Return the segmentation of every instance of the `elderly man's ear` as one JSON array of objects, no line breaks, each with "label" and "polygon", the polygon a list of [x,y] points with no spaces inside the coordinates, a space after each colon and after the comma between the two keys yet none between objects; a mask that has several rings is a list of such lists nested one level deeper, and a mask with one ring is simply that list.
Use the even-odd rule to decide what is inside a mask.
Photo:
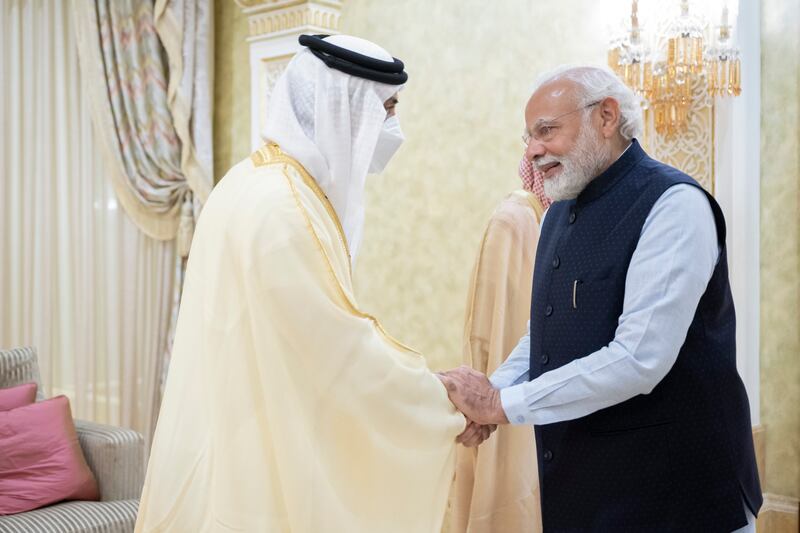
[{"label": "elderly man's ear", "polygon": [[598,104],[599,115],[601,122],[601,126],[600,130],[604,138],[608,139],[619,134],[620,110],[619,104],[617,100],[611,97],[607,97]]}]

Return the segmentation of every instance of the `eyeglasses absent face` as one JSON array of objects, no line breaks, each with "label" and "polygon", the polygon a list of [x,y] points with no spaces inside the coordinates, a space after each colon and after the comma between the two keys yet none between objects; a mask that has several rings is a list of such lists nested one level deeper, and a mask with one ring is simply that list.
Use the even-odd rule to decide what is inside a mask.
[{"label": "eyeglasses absent face", "polygon": [[388,118],[395,115],[396,111],[396,107],[399,102],[399,100],[396,93],[384,102],[384,108],[387,114],[385,118]]}]

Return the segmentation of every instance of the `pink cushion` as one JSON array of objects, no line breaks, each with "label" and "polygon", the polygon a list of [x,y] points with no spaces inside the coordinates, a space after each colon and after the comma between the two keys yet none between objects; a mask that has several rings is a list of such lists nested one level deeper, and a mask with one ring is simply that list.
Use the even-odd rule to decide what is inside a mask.
[{"label": "pink cushion", "polygon": [[31,404],[35,401],[37,389],[37,383],[29,383],[6,388],[0,389],[0,411],[3,411]]},{"label": "pink cushion", "polygon": [[48,400],[5,411],[0,411],[0,475],[0,515],[24,512],[63,500],[99,500],[97,483],[82,454],[73,422],[68,399],[63,395]]}]

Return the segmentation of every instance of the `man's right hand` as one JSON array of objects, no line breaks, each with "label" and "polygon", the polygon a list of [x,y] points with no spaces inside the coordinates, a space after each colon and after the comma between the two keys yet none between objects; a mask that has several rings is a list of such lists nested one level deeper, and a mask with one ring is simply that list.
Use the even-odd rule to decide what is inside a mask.
[{"label": "man's right hand", "polygon": [[501,404],[500,391],[494,388],[486,375],[467,366],[463,365],[453,370],[437,373],[436,376],[441,380],[447,391],[449,399],[455,406],[460,411],[470,420],[484,425],[499,424],[508,424],[508,420]]},{"label": "man's right hand", "polygon": [[[497,424],[480,424],[473,421],[467,417],[467,425],[463,432],[456,437],[456,442],[468,447],[476,447],[483,443],[497,428]],[[445,373],[435,373],[446,388],[447,386]]]}]

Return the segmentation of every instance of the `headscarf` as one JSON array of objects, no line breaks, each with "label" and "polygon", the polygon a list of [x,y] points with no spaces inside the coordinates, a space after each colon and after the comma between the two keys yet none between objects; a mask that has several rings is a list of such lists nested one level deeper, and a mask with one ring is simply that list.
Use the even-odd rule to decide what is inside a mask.
[{"label": "headscarf", "polygon": [[523,156],[519,166],[519,176],[523,184],[523,188],[535,195],[542,205],[545,210],[548,209],[552,202],[546,195],[544,191],[544,174],[533,166],[532,161]]},{"label": "headscarf", "polygon": [[[296,54],[277,82],[270,97],[266,125],[262,133],[263,138],[279,145],[284,152],[294,158],[311,174],[328,198],[337,213],[346,236],[351,257],[355,259],[363,234],[365,180],[386,115],[383,103],[403,86],[378,83],[329,68],[306,48]],[[378,45],[360,38],[336,34],[324,40],[364,55],[386,61],[393,61],[392,56]]]}]

